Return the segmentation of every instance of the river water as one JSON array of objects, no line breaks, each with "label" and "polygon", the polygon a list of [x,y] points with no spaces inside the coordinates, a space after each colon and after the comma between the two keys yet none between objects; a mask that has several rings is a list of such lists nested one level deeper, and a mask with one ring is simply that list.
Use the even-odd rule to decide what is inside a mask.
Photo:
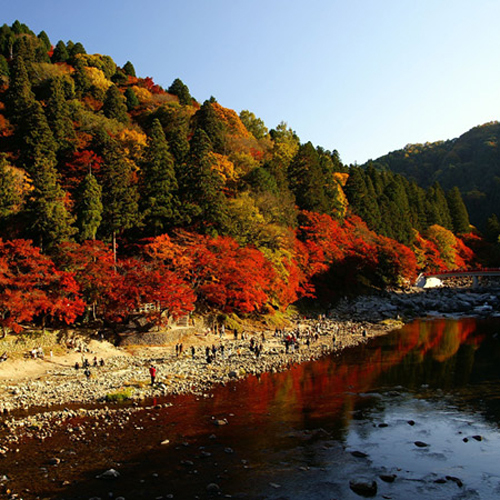
[{"label": "river water", "polygon": [[[171,408],[153,402],[148,410],[138,411],[112,422],[77,421],[45,441],[20,443],[18,455],[0,463],[0,476],[5,466],[21,498],[87,499],[92,498],[158,499],[225,498],[289,500],[354,499],[363,498],[350,487],[353,481],[377,485],[376,498],[399,499],[500,499],[500,320],[452,319],[417,320],[400,330],[315,362],[298,365],[280,374],[267,374],[220,387],[202,397],[185,396],[171,399]],[[119,478],[107,480],[95,477],[112,468],[121,473]]]}]

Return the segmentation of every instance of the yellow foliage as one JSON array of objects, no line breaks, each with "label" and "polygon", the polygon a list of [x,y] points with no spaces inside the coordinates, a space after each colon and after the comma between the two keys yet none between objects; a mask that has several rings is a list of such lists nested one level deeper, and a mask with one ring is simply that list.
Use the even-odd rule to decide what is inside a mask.
[{"label": "yellow foliage", "polygon": [[436,245],[440,252],[442,260],[443,260],[449,268],[454,268],[457,249],[457,240],[453,233],[447,229],[439,225],[435,224],[428,228],[426,232],[427,239],[431,241]]},{"label": "yellow foliage", "polygon": [[142,132],[127,128],[125,128],[118,133],[116,137],[119,140],[128,156],[135,158],[139,158],[147,144],[147,136]]},{"label": "yellow foliage", "polygon": [[93,67],[84,67],[85,71],[87,75],[93,86],[105,92],[113,83],[105,77],[104,73],[100,69]]},{"label": "yellow foliage", "polygon": [[141,104],[147,103],[151,101],[152,99],[152,95],[150,91],[144,88],[134,85],[132,88],[138,99]]},{"label": "yellow foliage", "polygon": [[32,63],[32,70],[33,74],[32,79],[33,83],[39,83],[45,80],[60,77],[69,74],[70,70],[68,65],[57,65],[49,63]]},{"label": "yellow foliage", "polygon": [[213,152],[210,152],[208,155],[213,169],[215,169],[219,174],[224,181],[225,182],[230,181],[234,181],[236,178],[233,161],[232,163],[227,156]]},{"label": "yellow foliage", "polygon": [[348,173],[336,172],[334,174],[334,178],[343,188],[346,185],[349,175]]},{"label": "yellow foliage", "polygon": [[345,217],[347,210],[348,204],[348,200],[346,195],[342,188],[347,180],[348,174],[340,174],[345,176],[345,181],[343,177],[341,177],[339,182],[339,178],[335,172],[334,176],[336,191],[335,198],[338,204],[338,216],[341,220]]}]

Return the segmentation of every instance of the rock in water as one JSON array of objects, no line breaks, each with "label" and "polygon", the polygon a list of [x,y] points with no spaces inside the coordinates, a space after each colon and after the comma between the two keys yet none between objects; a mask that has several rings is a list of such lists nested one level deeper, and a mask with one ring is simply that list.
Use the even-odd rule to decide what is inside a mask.
[{"label": "rock in water", "polygon": [[374,479],[373,481],[362,479],[355,479],[350,481],[349,485],[351,490],[357,494],[362,496],[369,497],[375,496],[377,493],[377,483]]},{"label": "rock in water", "polygon": [[119,476],[120,478],[120,473],[114,469],[110,469],[97,476],[98,479],[117,479]]}]

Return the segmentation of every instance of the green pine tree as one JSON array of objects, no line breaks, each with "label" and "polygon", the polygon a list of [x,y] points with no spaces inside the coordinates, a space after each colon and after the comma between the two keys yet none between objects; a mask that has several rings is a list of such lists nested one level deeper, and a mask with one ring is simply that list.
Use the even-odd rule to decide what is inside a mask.
[{"label": "green pine tree", "polygon": [[104,162],[101,168],[103,212],[102,229],[103,233],[112,240],[116,258],[116,237],[139,224],[138,201],[139,196],[134,174],[135,169],[133,163],[117,142],[112,139],[108,138],[102,154]]},{"label": "green pine tree", "polygon": [[438,182],[436,182],[428,188],[427,193],[428,208],[427,213],[427,218],[429,225],[436,224],[453,231],[453,225],[448,205],[445,194]]},{"label": "green pine tree", "polygon": [[46,113],[49,124],[54,136],[59,151],[65,152],[74,149],[74,145],[76,138],[74,127],[68,105],[66,101],[62,82],[60,78],[56,78],[51,81],[50,88],[50,97],[47,102],[47,109]]},{"label": "green pine tree", "polygon": [[125,74],[126,75],[134,77],[136,77],[136,74],[135,69],[133,65],[130,61],[127,61],[123,67],[123,71]]},{"label": "green pine tree", "polygon": [[300,209],[321,213],[330,213],[330,207],[324,190],[324,186],[327,180],[324,178],[320,163],[320,159],[318,153],[310,141],[300,146],[298,152],[290,164],[288,171],[288,180],[290,188],[294,194],[298,205]]},{"label": "green pine tree", "polygon": [[167,141],[159,120],[154,119],[145,153],[141,171],[141,201],[140,206],[146,233],[154,236],[164,233],[173,223],[179,219],[179,204],[175,194],[178,188],[175,173],[174,159],[170,153]]},{"label": "green pine tree", "polygon": [[106,93],[102,109],[106,117],[117,120],[122,123],[129,123],[129,116],[127,112],[127,106],[125,97],[121,93],[116,85],[111,85],[106,92]]},{"label": "green pine tree", "polygon": [[211,145],[209,137],[202,129],[198,128],[191,141],[191,150],[179,181],[182,211],[182,216],[187,223],[195,226],[198,230],[213,234],[223,234],[228,222],[228,216],[227,201],[223,192],[223,181],[218,172],[213,169],[209,154],[211,150]]},{"label": "green pine tree", "polygon": [[131,87],[128,87],[125,92],[125,94],[127,110],[130,111],[137,107],[140,103],[135,92],[134,91]]},{"label": "green pine tree", "polygon": [[61,40],[59,40],[55,47],[52,55],[51,60],[54,63],[60,62],[64,62],[68,61],[69,57],[69,54],[65,43]]},{"label": "green pine tree", "polygon": [[81,241],[90,240],[94,240],[102,220],[103,207],[102,200],[102,189],[94,175],[92,173],[88,173],[80,184],[77,195],[77,203],[76,207],[77,219],[77,226],[79,230],[79,238]]},{"label": "green pine tree", "polygon": [[192,105],[192,98],[190,94],[189,89],[178,77],[173,82],[169,88],[168,87],[168,92],[178,97],[180,104],[185,105]]},{"label": "green pine tree", "polygon": [[467,210],[458,187],[454,186],[447,194],[447,200],[449,211],[452,221],[453,231],[455,234],[466,233],[470,232],[470,224]]}]

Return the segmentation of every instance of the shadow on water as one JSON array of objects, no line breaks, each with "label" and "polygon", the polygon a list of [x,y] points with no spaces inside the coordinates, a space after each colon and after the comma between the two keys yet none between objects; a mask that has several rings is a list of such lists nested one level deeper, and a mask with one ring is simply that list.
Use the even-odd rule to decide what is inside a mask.
[{"label": "shadow on water", "polygon": [[[18,452],[0,461],[1,472],[12,478],[10,487],[24,499],[37,498],[78,499],[123,497],[127,499],[182,498],[210,498],[227,495],[233,498],[270,499],[360,498],[349,489],[349,478],[360,476],[378,479],[379,490],[389,495],[400,492],[423,498],[438,488],[451,494],[458,483],[445,479],[467,470],[468,463],[451,464],[450,455],[465,456],[453,448],[476,429],[488,438],[470,444],[468,450],[482,449],[488,460],[497,458],[488,445],[498,440],[500,369],[500,340],[496,335],[500,321],[443,320],[415,321],[398,331],[335,355],[300,365],[278,374],[266,374],[216,388],[204,397],[184,396],[171,399],[173,406],[166,408],[161,400],[143,411],[123,412],[111,421],[73,419],[46,440],[20,442]],[[97,475],[113,467],[121,474],[117,479],[96,479]],[[386,484],[377,478],[384,470],[402,479]],[[442,425],[452,433],[441,441],[431,430]],[[431,439],[434,445],[417,451],[413,442]],[[479,491],[478,480],[470,476],[471,491]],[[358,448],[364,448],[367,457],[351,455]],[[496,476],[491,471],[492,479],[486,487],[494,491]],[[442,469],[445,480],[433,476]]]}]

